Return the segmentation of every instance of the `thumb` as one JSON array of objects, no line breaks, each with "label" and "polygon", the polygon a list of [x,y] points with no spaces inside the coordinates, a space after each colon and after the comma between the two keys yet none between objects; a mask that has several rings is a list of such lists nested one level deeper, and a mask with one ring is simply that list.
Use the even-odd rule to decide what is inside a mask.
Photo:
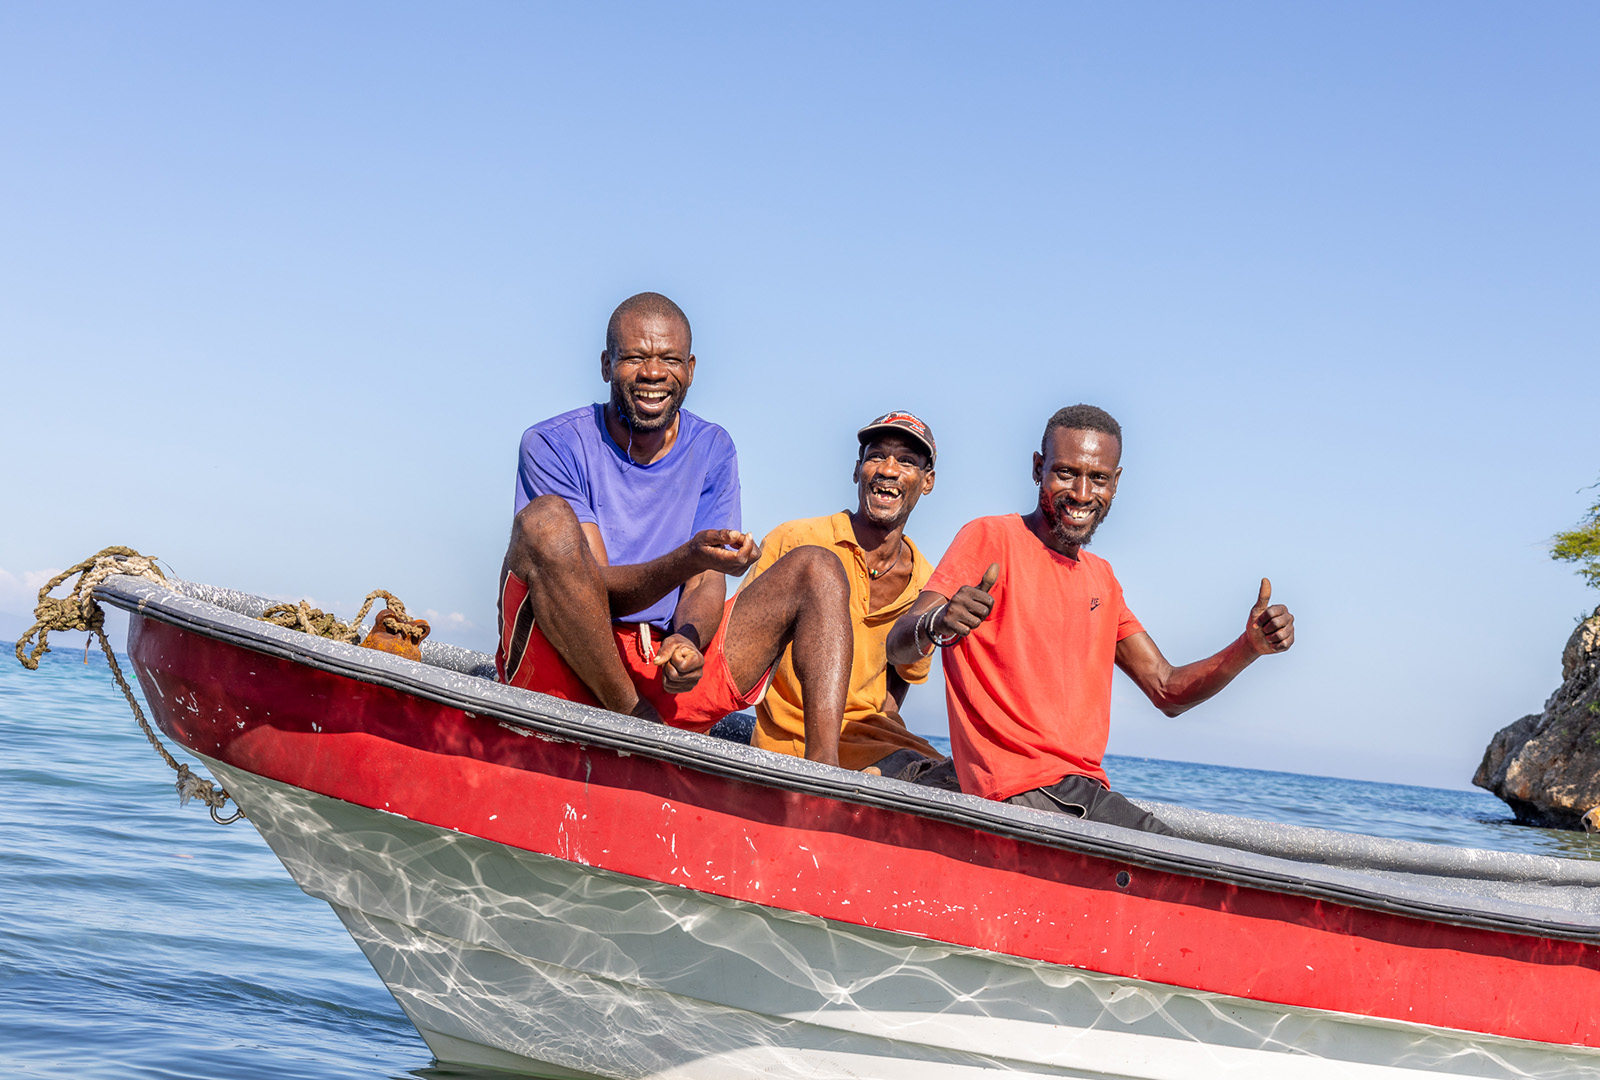
[{"label": "thumb", "polygon": [[986,593],[990,592],[998,580],[1000,569],[997,562],[989,566],[977,588]]},{"label": "thumb", "polygon": [[1254,607],[1259,610],[1263,610],[1269,605],[1271,596],[1271,584],[1269,579],[1263,578],[1261,582],[1257,601]]}]

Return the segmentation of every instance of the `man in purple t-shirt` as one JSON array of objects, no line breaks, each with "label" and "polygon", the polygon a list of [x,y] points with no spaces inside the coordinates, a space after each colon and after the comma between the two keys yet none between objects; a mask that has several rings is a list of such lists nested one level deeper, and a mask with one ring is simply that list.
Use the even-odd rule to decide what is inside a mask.
[{"label": "man in purple t-shirt", "polygon": [[786,554],[732,600],[727,598],[726,575],[742,575],[760,556],[760,546],[741,529],[736,453],[726,431],[680,408],[696,372],[689,322],[677,305],[658,293],[641,293],[619,304],[608,325],[600,375],[611,386],[610,401],[562,414],[530,427],[522,439],[513,532],[501,573],[497,669],[503,682],[698,731],[762,698],[776,661],[790,645],[806,703],[807,757],[834,764],[852,660],[849,588],[837,558],[822,548],[800,547]]}]

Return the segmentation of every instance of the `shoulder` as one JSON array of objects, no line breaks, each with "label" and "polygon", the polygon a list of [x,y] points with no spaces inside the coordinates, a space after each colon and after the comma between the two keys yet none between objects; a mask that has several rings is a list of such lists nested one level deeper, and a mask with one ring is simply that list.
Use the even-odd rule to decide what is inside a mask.
[{"label": "shoulder", "polygon": [[1079,557],[1085,566],[1090,569],[1098,576],[1113,583],[1117,583],[1117,578],[1111,564],[1105,559],[1085,549],[1080,549]]},{"label": "shoulder", "polygon": [[831,535],[834,531],[834,515],[823,516],[791,520],[777,525],[769,532],[768,536],[795,536],[814,537],[820,534]]},{"label": "shoulder", "polygon": [[724,428],[685,409],[679,411],[680,425],[679,438],[693,445],[717,452],[725,451],[731,456],[735,450],[732,438]]},{"label": "shoulder", "polygon": [[523,433],[522,446],[527,449],[540,445],[570,444],[574,442],[597,439],[599,430],[596,406],[588,405],[541,421],[531,426]]},{"label": "shoulder", "polygon": [[1012,546],[1007,538],[1005,516],[977,518],[962,526],[944,553],[929,579],[927,587],[948,596],[953,595],[953,589],[960,584],[969,584],[980,567],[985,567],[992,562],[1008,562],[1007,553]]},{"label": "shoulder", "polygon": [[959,530],[951,545],[995,547],[1008,547],[1016,528],[1026,529],[1018,515],[1010,514],[982,517],[970,521]]},{"label": "shoulder", "polygon": [[684,471],[704,476],[709,483],[730,489],[738,483],[738,466],[736,450],[732,440],[726,430],[685,410],[679,410],[679,430],[673,451],[668,456],[668,471]]},{"label": "shoulder", "polygon": [[763,541],[763,547],[776,546],[785,550],[794,547],[813,544],[821,546],[831,546],[836,534],[836,514],[786,521],[769,531]]}]

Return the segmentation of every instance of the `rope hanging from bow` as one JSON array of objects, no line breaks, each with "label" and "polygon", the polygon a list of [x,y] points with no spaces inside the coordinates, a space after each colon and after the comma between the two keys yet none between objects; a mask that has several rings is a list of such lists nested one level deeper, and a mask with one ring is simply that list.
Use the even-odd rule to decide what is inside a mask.
[{"label": "rope hanging from bow", "polygon": [[[39,590],[34,623],[16,644],[16,659],[28,670],[37,670],[41,656],[49,651],[48,634],[52,631],[86,631],[95,635],[106,657],[117,684],[127,700],[142,731],[164,761],[177,773],[175,785],[182,806],[194,797],[206,805],[213,820],[226,825],[246,816],[241,808],[225,818],[221,813],[231,798],[225,790],[191,771],[188,765],[177,761],[161,742],[146,717],[121,670],[104,631],[105,613],[93,596],[94,587],[112,575],[136,576],[167,587],[167,580],[154,557],[143,556],[129,547],[111,546],[55,576]],[[53,597],[49,594],[75,574],[80,575],[66,597]],[[31,651],[27,646],[37,637]]]}]

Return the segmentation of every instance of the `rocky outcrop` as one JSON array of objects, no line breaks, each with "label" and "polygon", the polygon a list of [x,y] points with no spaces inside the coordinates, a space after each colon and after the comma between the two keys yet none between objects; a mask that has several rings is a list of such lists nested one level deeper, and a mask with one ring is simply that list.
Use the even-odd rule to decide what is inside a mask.
[{"label": "rocky outcrop", "polygon": [[1494,734],[1472,782],[1507,802],[1519,823],[1562,829],[1600,829],[1600,774],[1600,613],[1600,608],[1575,629],[1562,654],[1563,683],[1547,701],[1542,713],[1526,716]]}]

